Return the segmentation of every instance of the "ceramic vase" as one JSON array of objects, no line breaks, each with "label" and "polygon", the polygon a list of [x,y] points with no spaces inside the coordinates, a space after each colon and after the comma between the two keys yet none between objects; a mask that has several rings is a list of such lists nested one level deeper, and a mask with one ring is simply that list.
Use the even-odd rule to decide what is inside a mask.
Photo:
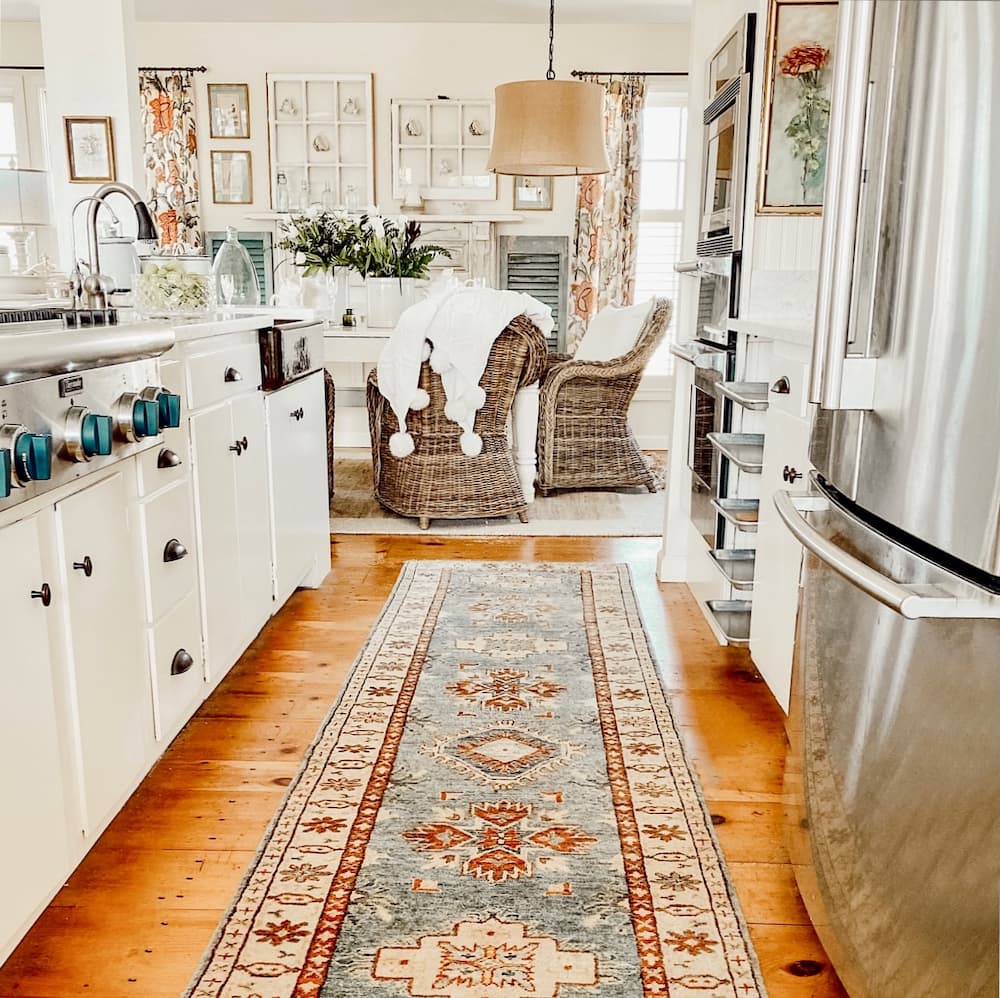
[{"label": "ceramic vase", "polygon": [[412,278],[377,278],[369,277],[366,281],[367,307],[366,321],[369,328],[394,328],[403,310],[416,302],[416,280]]}]

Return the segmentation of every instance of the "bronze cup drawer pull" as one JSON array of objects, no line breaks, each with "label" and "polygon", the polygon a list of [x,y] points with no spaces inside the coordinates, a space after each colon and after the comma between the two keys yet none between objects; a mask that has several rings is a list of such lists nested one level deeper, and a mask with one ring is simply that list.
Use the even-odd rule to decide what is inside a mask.
[{"label": "bronze cup drawer pull", "polygon": [[226,370],[224,376],[224,382],[231,383],[239,382],[243,380],[242,374],[236,369],[230,366]]},{"label": "bronze cup drawer pull", "polygon": [[172,450],[168,448],[163,448],[159,453],[157,461],[157,468],[163,470],[179,467],[182,463],[180,457]]},{"label": "bronze cup drawer pull", "polygon": [[174,655],[171,663],[170,674],[172,676],[182,675],[189,671],[194,663],[194,658],[186,649],[180,648]]},{"label": "bronze cup drawer pull", "polygon": [[163,555],[163,562],[168,563],[179,561],[186,557],[189,553],[186,547],[178,539],[174,538],[167,542],[164,548]]}]

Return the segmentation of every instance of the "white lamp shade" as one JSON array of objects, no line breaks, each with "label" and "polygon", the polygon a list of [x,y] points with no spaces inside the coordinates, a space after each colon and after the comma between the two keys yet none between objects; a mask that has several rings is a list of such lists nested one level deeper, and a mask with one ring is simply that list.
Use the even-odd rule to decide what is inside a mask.
[{"label": "white lamp shade", "polygon": [[545,80],[504,83],[495,89],[496,108],[493,141],[487,168],[499,174],[529,176],[557,176],[607,173],[610,169],[605,143],[603,113],[605,88],[596,82]]},{"label": "white lamp shade", "polygon": [[44,226],[49,224],[49,205],[47,183],[47,174],[43,171],[20,169],[0,169],[0,225],[11,226]]}]

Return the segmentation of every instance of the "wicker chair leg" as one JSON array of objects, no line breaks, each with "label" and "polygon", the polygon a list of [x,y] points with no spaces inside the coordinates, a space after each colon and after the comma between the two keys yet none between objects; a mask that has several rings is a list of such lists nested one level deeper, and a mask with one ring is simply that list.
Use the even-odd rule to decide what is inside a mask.
[{"label": "wicker chair leg", "polygon": [[428,530],[430,523],[430,518],[425,516],[418,517],[418,523],[419,529],[424,530]]},{"label": "wicker chair leg", "polygon": [[542,497],[548,498],[551,493],[551,489],[546,487],[538,486],[537,490]]},{"label": "wicker chair leg", "polygon": [[521,523],[528,523],[528,515],[526,510],[519,510],[517,514],[518,518]]},{"label": "wicker chair leg", "polygon": [[646,483],[646,485],[648,492],[654,494],[658,491],[655,483]]}]

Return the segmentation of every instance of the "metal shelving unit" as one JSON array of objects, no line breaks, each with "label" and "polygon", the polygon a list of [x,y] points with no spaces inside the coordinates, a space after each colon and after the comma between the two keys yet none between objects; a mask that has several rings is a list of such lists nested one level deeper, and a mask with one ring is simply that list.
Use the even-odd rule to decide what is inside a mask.
[{"label": "metal shelving unit", "polygon": [[765,411],[768,407],[768,395],[769,387],[766,382],[737,382],[722,382],[716,386],[717,393],[730,399],[743,408],[755,411]]},{"label": "metal shelving unit", "polygon": [[759,511],[759,499],[717,498],[712,500],[713,507],[722,515],[725,520],[738,530],[754,534],[757,530]]},{"label": "metal shelving unit", "polygon": [[752,433],[713,433],[706,435],[712,446],[739,469],[750,474],[761,474],[763,459],[764,435]]},{"label": "metal shelving unit", "polygon": [[756,553],[754,549],[732,549],[712,549],[708,553],[722,574],[733,588],[740,591],[752,590],[754,585],[755,561]]}]

